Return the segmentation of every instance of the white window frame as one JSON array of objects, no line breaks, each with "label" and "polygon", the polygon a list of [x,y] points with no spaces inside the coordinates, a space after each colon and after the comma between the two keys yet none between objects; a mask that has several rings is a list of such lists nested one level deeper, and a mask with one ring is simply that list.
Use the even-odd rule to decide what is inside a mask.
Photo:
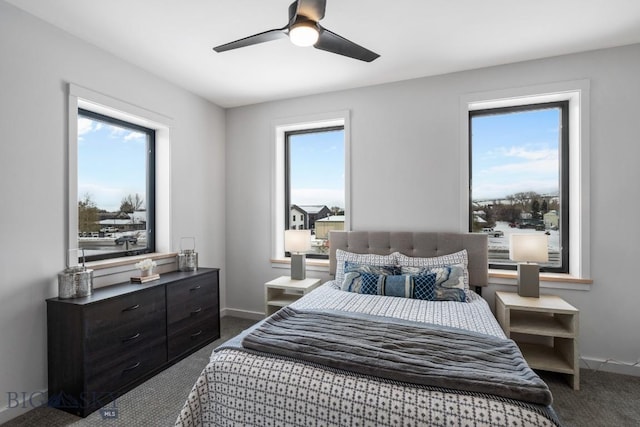
[{"label": "white window frame", "polygon": [[[157,252],[169,253],[171,248],[170,217],[170,131],[173,120],[165,116],[71,83],[68,84],[68,150],[67,229],[67,239],[66,243],[67,253],[66,261],[68,265],[77,265],[78,261],[76,257],[69,257],[69,249],[76,249],[78,222],[78,174],[77,137],[78,107],[156,130],[156,192],[155,196],[156,230],[155,243]],[[124,258],[111,258],[105,262],[113,262]]]},{"label": "white window frame", "polygon": [[272,239],[272,251],[271,258],[275,260],[285,259],[284,255],[285,205],[285,133],[291,131],[305,130],[319,128],[338,126],[344,126],[345,184],[345,230],[350,230],[351,218],[350,188],[351,184],[350,139],[350,114],[348,110],[277,120],[272,125],[271,145],[272,149],[272,186],[271,190],[272,210]]},{"label": "white window frame", "polygon": [[469,214],[469,119],[469,111],[559,101],[569,101],[569,239],[570,243],[569,264],[569,276],[582,279],[590,279],[590,181],[589,102],[590,84],[589,80],[571,81],[469,94],[462,96],[460,103],[460,142],[461,152],[460,213],[460,230],[468,230]]}]

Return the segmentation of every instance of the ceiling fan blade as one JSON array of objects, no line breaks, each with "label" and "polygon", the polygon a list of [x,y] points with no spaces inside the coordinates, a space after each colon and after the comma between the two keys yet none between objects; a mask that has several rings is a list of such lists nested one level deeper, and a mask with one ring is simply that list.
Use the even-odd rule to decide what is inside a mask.
[{"label": "ceiling fan blade", "polygon": [[315,48],[342,55],[367,62],[370,62],[381,56],[353,42],[318,25],[320,28],[320,35],[318,40],[314,46]]},{"label": "ceiling fan blade", "polygon": [[241,39],[217,46],[213,48],[217,52],[222,52],[252,45],[266,42],[278,39],[287,37],[286,27],[283,29],[276,29],[270,30],[247,37]]}]

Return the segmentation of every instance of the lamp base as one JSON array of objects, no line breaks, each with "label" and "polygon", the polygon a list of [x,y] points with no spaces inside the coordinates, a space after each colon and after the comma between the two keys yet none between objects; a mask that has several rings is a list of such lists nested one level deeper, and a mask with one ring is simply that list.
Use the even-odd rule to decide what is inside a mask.
[{"label": "lamp base", "polygon": [[518,295],[525,297],[532,297],[539,298],[539,265],[535,263],[519,263],[517,268],[518,274]]},{"label": "lamp base", "polygon": [[305,261],[306,257],[305,254],[291,254],[291,276],[290,276],[292,280],[304,280],[306,277],[306,265]]}]

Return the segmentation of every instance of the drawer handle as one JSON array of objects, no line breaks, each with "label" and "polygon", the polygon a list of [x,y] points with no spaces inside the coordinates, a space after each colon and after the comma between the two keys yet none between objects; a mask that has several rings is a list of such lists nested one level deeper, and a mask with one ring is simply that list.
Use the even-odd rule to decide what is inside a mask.
[{"label": "drawer handle", "polygon": [[142,335],[139,332],[129,337],[122,339],[122,341],[123,343],[134,340],[140,337]]},{"label": "drawer handle", "polygon": [[197,337],[202,334],[202,330],[199,330],[199,331],[191,335],[191,339],[195,339]]},{"label": "drawer handle", "polygon": [[198,285],[192,288],[190,288],[190,292],[191,290],[192,292],[197,290],[201,288],[201,285]]},{"label": "drawer handle", "polygon": [[191,312],[192,317],[194,315],[196,315],[202,311],[202,308],[200,307],[195,310]]},{"label": "drawer handle", "polygon": [[139,304],[135,304],[135,305],[128,307],[122,310],[122,312],[132,311],[137,309],[141,307],[140,306]]},{"label": "drawer handle", "polygon": [[129,371],[133,370],[137,368],[141,365],[141,362],[138,362],[126,368],[122,371],[123,373]]}]

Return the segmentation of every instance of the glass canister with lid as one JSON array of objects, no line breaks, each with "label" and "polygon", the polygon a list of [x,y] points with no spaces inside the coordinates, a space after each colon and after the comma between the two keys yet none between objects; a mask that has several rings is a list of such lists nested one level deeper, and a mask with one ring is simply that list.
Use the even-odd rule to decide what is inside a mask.
[{"label": "glass canister with lid", "polygon": [[181,271],[196,271],[198,267],[198,255],[195,249],[195,237],[182,237],[180,243],[180,248],[179,252],[177,256],[178,270]]},{"label": "glass canister with lid", "polygon": [[[93,270],[85,268],[84,253],[83,250],[82,265],[68,265],[63,271],[58,274],[58,296],[60,299],[64,299],[84,297],[91,295],[93,288]],[[69,261],[71,260],[72,252],[77,251],[72,249],[69,253]]]}]

